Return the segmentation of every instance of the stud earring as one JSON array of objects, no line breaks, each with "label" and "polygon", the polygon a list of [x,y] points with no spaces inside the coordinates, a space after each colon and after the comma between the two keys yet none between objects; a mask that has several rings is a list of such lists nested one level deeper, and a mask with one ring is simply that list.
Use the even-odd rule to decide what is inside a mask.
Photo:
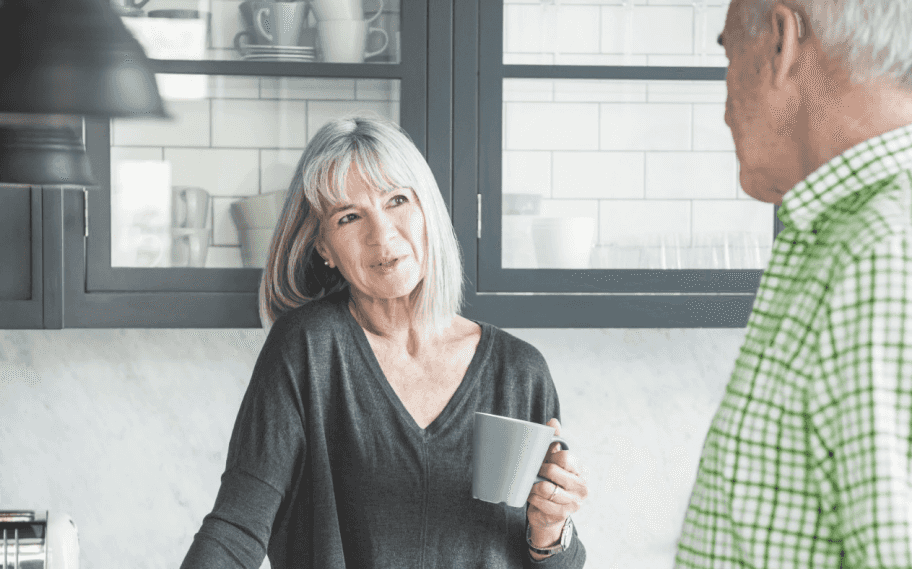
[{"label": "stud earring", "polygon": [[327,266],[329,266],[329,262],[328,261],[324,261],[324,264]]}]

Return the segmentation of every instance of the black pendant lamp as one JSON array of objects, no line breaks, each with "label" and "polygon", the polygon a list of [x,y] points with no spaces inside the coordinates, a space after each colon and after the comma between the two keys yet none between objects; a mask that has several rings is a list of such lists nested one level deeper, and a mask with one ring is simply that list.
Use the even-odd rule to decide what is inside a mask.
[{"label": "black pendant lamp", "polygon": [[0,158],[0,183],[47,185],[52,184],[95,186],[83,144],[81,116],[148,118],[167,118],[148,59],[139,44],[128,31],[107,0],[0,0]]}]

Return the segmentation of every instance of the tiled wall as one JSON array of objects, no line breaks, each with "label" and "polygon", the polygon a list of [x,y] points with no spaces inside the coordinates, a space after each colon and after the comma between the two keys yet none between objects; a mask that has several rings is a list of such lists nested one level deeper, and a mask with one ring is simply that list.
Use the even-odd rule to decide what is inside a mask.
[{"label": "tiled wall", "polygon": [[196,100],[170,100],[165,103],[174,120],[112,120],[111,149],[112,170],[125,160],[162,160],[171,163],[171,185],[202,187],[212,196],[210,217],[212,232],[206,267],[242,267],[238,233],[230,214],[230,204],[243,197],[287,189],[295,166],[306,144],[318,129],[330,118],[355,111],[369,111],[399,122],[399,82],[392,80],[230,77],[208,77],[207,98]]},{"label": "tiled wall", "polygon": [[[650,237],[674,236],[683,248],[699,245],[702,237],[721,235],[748,236],[761,244],[761,253],[745,266],[728,268],[762,268],[766,263],[773,236],[773,205],[754,201],[740,188],[738,164],[730,131],[724,121],[726,90],[725,81],[642,81],[505,79],[503,86],[503,193],[541,194],[543,215],[565,217],[594,217],[597,221],[597,244],[614,245],[637,241],[647,246],[656,244]],[[510,2],[505,5],[504,63],[727,66],[727,61],[716,39],[724,25],[727,3],[656,1],[629,4],[564,0],[556,2]],[[623,41],[629,16],[635,42]],[[705,57],[699,55],[706,38]]]}]

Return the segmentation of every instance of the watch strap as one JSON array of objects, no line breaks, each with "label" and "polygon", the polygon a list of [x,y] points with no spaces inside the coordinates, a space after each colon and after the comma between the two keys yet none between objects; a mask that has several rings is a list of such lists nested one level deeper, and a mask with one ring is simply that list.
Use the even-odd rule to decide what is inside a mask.
[{"label": "watch strap", "polygon": [[527,524],[527,533],[526,537],[528,546],[530,550],[540,555],[551,555],[562,552],[569,548],[572,539],[573,527],[571,519],[569,515],[563,526],[559,543],[549,548],[538,548],[533,545],[531,539],[531,525]]}]

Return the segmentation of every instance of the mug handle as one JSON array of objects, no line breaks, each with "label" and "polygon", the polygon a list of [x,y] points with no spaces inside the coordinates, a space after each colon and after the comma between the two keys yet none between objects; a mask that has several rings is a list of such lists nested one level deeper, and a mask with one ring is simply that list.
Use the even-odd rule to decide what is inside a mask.
[{"label": "mug handle", "polygon": [[379,17],[382,12],[384,6],[383,1],[384,0],[379,0],[379,7],[377,11],[372,17],[365,21],[369,28],[370,26],[371,21],[372,22]]},{"label": "mug handle", "polygon": [[264,14],[268,14],[270,10],[268,7],[263,7],[258,10],[255,14],[254,21],[257,28],[260,33],[270,41],[274,41],[273,35],[264,29],[263,18]]},{"label": "mug handle", "polygon": [[368,34],[375,32],[381,33],[384,37],[384,41],[382,47],[377,50],[372,52],[368,52],[364,54],[365,59],[379,54],[386,50],[389,43],[389,39],[388,35],[384,29],[378,28],[371,28],[368,30]]},{"label": "mug handle", "polygon": [[[569,446],[565,440],[561,437],[557,436],[553,436],[550,444],[549,442],[549,446],[555,442],[559,442],[561,444],[562,450],[569,450]],[[554,482],[539,475],[536,475],[535,482],[534,480],[533,484],[541,482]]]},{"label": "mug handle", "polygon": [[140,1],[133,4],[132,3],[133,7],[138,9],[143,7],[147,4],[149,0],[140,0]]},{"label": "mug handle", "polygon": [[249,30],[244,30],[237,33],[234,38],[234,45],[239,54],[243,56],[245,55],[246,49],[245,49],[252,41],[249,43],[245,42],[241,42],[241,37],[247,36],[249,40],[253,40],[255,35]]}]

